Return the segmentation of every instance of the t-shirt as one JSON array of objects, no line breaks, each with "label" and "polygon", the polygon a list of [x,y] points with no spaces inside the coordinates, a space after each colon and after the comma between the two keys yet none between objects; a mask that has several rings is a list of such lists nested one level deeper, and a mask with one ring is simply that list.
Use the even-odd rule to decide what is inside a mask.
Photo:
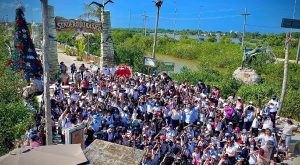
[{"label": "t-shirt", "polygon": [[288,135],[292,135],[292,131],[298,128],[296,125],[292,125],[286,124],[283,129],[283,134]]},{"label": "t-shirt", "polygon": [[234,154],[234,153],[237,149],[234,145],[232,146],[226,147],[226,151],[225,149],[226,153],[226,154],[230,155]]}]

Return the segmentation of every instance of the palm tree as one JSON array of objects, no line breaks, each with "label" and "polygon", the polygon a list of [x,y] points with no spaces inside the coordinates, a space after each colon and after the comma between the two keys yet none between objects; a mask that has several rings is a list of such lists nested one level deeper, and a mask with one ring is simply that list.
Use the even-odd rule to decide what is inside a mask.
[{"label": "palm tree", "polygon": [[95,18],[101,22],[101,8],[97,8],[93,7],[88,4],[87,3],[84,7],[87,12],[83,14],[82,13],[79,17],[80,19],[84,19],[89,18],[87,19],[94,18]]},{"label": "palm tree", "polygon": [[43,51],[42,55],[43,65],[43,69],[44,91],[44,95],[45,114],[46,136],[46,141],[47,145],[51,145],[52,143],[52,136],[51,117],[50,100],[49,81],[49,68],[48,64],[49,46],[49,35],[48,16],[48,0],[41,0],[42,6],[42,10],[43,30],[43,45],[42,47]]}]

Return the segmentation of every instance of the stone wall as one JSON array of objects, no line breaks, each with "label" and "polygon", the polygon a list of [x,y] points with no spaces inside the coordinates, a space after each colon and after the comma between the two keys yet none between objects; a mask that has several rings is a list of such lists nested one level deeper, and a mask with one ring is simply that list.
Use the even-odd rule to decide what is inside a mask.
[{"label": "stone wall", "polygon": [[101,34],[101,55],[102,55],[100,59],[100,67],[102,67],[106,65],[109,66],[114,66],[114,50],[112,38],[111,26],[110,15],[110,11],[104,11],[101,18],[103,22],[102,21],[103,30]]},{"label": "stone wall", "polygon": [[49,5],[48,8],[48,17],[49,35],[49,57],[48,55],[49,68],[50,78],[54,78],[57,73],[59,70],[58,57],[57,50],[56,33],[55,22],[54,7]]},{"label": "stone wall", "polygon": [[100,140],[95,140],[89,147],[84,150],[84,153],[86,157],[90,162],[91,165],[138,165],[142,160],[145,151],[141,150],[132,148],[121,145]]}]

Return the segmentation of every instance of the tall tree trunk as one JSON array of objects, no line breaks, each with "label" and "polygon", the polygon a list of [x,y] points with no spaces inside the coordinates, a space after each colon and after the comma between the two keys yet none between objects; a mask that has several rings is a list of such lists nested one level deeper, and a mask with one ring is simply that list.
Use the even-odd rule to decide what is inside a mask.
[{"label": "tall tree trunk", "polygon": [[291,33],[289,32],[287,33],[286,34],[285,49],[285,53],[284,70],[284,74],[282,88],[281,96],[280,100],[280,104],[279,109],[277,114],[279,115],[280,112],[283,106],[283,105],[285,98],[287,88],[288,80],[288,71],[289,55],[290,43],[291,37]]},{"label": "tall tree trunk", "polygon": [[43,64],[44,70],[43,70],[44,94],[44,99],[45,115],[46,135],[46,143],[47,145],[51,145],[52,143],[52,136],[51,117],[50,100],[49,81],[49,68],[48,64],[49,46],[49,36],[48,17],[48,0],[41,0],[42,4],[42,8],[43,36],[43,45],[42,47],[43,51],[42,56],[43,60]]}]

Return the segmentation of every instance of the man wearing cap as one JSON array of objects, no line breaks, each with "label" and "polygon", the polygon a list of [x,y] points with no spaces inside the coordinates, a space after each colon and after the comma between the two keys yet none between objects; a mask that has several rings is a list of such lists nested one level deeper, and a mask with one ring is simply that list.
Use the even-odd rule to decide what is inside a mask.
[{"label": "man wearing cap", "polygon": [[248,106],[246,108],[245,106],[244,113],[244,130],[245,128],[248,132],[249,130],[250,129],[255,116],[255,114],[256,108],[254,106],[252,101],[250,101]]},{"label": "man wearing cap", "polygon": [[273,152],[274,142],[270,140],[268,141],[267,142],[267,143],[259,149],[259,155],[257,161],[257,165],[268,165],[270,164],[272,160],[271,161],[272,150]]}]

